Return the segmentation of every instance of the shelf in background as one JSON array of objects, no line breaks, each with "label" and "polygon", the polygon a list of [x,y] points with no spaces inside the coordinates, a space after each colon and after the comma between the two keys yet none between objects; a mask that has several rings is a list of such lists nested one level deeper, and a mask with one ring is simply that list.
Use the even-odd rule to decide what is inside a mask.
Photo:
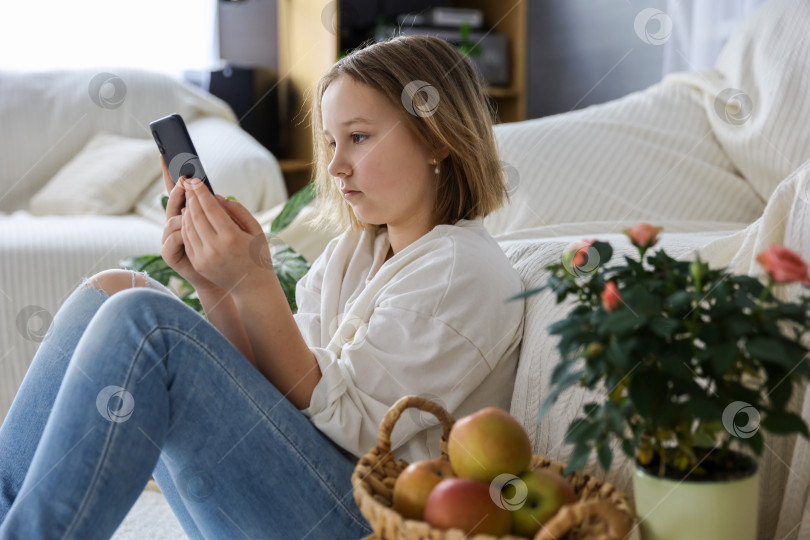
[{"label": "shelf in background", "polygon": [[311,162],[307,160],[303,159],[279,159],[278,162],[281,169],[282,173],[289,173],[304,172],[309,171],[311,166]]},{"label": "shelf in background", "polygon": [[521,96],[518,90],[512,87],[488,86],[486,88],[486,93],[490,96],[494,98],[517,98]]},{"label": "shelf in background", "polygon": [[310,160],[302,159],[279,159],[278,162],[283,175],[288,195],[291,196],[308,184],[310,180],[312,171],[312,165]]}]

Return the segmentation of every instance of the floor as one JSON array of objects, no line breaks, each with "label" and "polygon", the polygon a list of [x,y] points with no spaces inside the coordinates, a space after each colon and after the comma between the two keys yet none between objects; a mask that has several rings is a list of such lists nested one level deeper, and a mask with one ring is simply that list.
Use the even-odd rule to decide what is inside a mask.
[{"label": "floor", "polygon": [[150,483],[142,494],[112,538],[112,540],[184,540],[188,539],[163,496],[157,489],[156,485]]}]

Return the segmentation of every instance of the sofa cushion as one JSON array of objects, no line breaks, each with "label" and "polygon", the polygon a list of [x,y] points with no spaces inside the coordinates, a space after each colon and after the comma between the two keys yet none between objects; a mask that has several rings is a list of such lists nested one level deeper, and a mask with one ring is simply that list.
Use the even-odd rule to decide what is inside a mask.
[{"label": "sofa cushion", "polygon": [[611,102],[556,116],[495,126],[496,138],[510,187],[511,203],[486,218],[485,224],[493,235],[526,228],[586,221],[643,221],[682,220],[753,222],[763,210],[764,202],[736,170],[714,137],[702,103],[702,93],[689,84],[661,83]]},{"label": "sofa cushion", "polygon": [[91,214],[106,215],[123,214],[130,211],[145,188],[156,179],[157,160],[153,140],[131,138],[104,132],[95,135],[76,156],[67,163],[30,201],[30,212],[35,215],[72,215]]}]

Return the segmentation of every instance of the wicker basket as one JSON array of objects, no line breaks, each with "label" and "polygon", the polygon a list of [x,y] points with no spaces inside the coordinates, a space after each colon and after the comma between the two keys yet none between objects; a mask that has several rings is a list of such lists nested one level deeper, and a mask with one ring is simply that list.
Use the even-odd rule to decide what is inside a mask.
[{"label": "wicker basket", "polygon": [[[352,476],[353,493],[356,503],[380,540],[460,540],[468,538],[460,529],[442,530],[436,529],[421,521],[405,519],[391,508],[394,483],[401,472],[409,464],[403,460],[396,460],[391,452],[390,436],[396,422],[406,409],[413,407],[433,414],[441,421],[443,428],[441,443],[442,459],[448,459],[447,438],[455,419],[443,408],[434,402],[419,396],[405,396],[393,405],[384,418],[379,430],[377,446],[359,459]],[[635,518],[631,503],[626,495],[609,484],[577,471],[567,478],[579,497],[579,502],[564,506],[536,535],[533,540],[559,540],[563,538],[570,540],[621,540],[629,533]],[[529,469],[546,468],[562,473],[565,464],[552,461],[542,456],[533,455]],[[496,540],[493,536],[483,534],[472,537],[478,540]],[[504,536],[500,540],[519,540],[519,536]]]}]

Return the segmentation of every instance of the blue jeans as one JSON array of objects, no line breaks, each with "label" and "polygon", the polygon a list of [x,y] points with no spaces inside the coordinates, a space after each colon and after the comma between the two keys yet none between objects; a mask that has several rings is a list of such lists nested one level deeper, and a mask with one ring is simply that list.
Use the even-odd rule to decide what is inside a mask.
[{"label": "blue jeans", "polygon": [[0,431],[0,539],[76,538],[81,539],[110,538],[140,494],[151,475],[155,477],[172,509],[190,538],[356,539],[372,533],[353,501],[350,479],[355,461],[312,425],[309,420],[248,362],[241,353],[210,323],[172,294],[157,289],[150,277],[153,288],[129,288],[111,296],[90,286],[79,286],[63,304],[41,344]]}]

